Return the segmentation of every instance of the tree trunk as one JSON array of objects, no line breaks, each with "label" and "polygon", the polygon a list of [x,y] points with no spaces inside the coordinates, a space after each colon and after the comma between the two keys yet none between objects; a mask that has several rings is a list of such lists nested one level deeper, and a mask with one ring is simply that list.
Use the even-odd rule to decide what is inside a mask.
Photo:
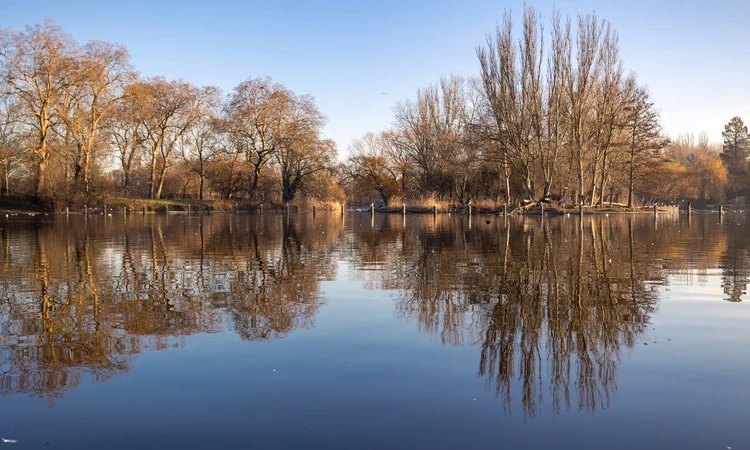
[{"label": "tree trunk", "polygon": [[162,194],[165,177],[167,170],[166,164],[160,171],[158,179],[158,187],[156,191],[155,195],[156,196],[152,198],[160,199]]},{"label": "tree trunk", "polygon": [[35,198],[40,199],[46,180],[46,173],[47,159],[43,158],[38,162],[37,167],[37,173],[35,191]]},{"label": "tree trunk", "polygon": [[634,153],[631,149],[630,156],[629,172],[628,195],[628,207],[632,209],[633,203],[634,177]]},{"label": "tree trunk", "polygon": [[125,198],[129,197],[130,191],[129,192],[130,186],[130,170],[128,169],[129,170],[124,170],[124,176],[123,185],[124,183],[123,190],[123,194]]},{"label": "tree trunk", "polygon": [[2,183],[0,186],[0,196],[4,197],[8,196],[9,188],[9,162],[5,161],[2,167]]},{"label": "tree trunk", "polygon": [[155,152],[152,154],[152,158],[150,170],[149,191],[149,198],[154,200],[155,196],[156,174],[156,162],[157,160]]},{"label": "tree trunk", "polygon": [[579,205],[584,199],[584,181],[583,174],[584,176],[583,166],[583,162],[581,156],[581,152],[579,148],[578,157],[578,201]]},{"label": "tree trunk", "polygon": [[296,195],[297,187],[297,182],[290,180],[288,176],[283,176],[282,185],[283,186],[282,193],[282,201],[286,203],[287,202],[293,201]]},{"label": "tree trunk", "polygon": [[89,151],[85,151],[84,158],[82,166],[83,192],[86,194],[90,193],[89,192],[89,168],[91,156]]}]

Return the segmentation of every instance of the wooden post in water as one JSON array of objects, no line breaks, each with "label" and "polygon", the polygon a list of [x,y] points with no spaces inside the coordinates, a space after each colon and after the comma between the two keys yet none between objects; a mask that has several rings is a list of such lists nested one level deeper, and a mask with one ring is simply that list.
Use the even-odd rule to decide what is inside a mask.
[{"label": "wooden post in water", "polygon": [[658,214],[658,207],[656,203],[655,203],[653,207],[653,212],[655,216]]},{"label": "wooden post in water", "polygon": [[261,216],[263,213],[263,205],[262,203],[259,205],[260,211]]},{"label": "wooden post in water", "polygon": [[433,215],[436,219],[437,215],[437,205],[433,205]]},{"label": "wooden post in water", "polygon": [[503,216],[505,217],[507,214],[507,204],[504,204],[503,207]]},{"label": "wooden post in water", "polygon": [[142,214],[145,215],[146,213],[146,208],[145,204],[142,208]]},{"label": "wooden post in water", "polygon": [[341,216],[344,216],[345,206],[342,202],[340,209],[341,211]]},{"label": "wooden post in water", "polygon": [[165,214],[168,214],[169,212],[168,205],[165,205]]},{"label": "wooden post in water", "polygon": [[70,207],[66,206],[66,216],[69,215],[69,208]]},{"label": "wooden post in water", "polygon": [[123,207],[123,215],[126,215],[127,213],[127,207]]},{"label": "wooden post in water", "polygon": [[582,208],[583,206],[583,200],[580,200],[579,205],[579,214],[582,218],[583,212]]},{"label": "wooden post in water", "polygon": [[720,218],[722,217],[724,213],[724,209],[723,205],[720,205],[719,211],[720,217]]},{"label": "wooden post in water", "polygon": [[469,222],[471,225],[472,211],[472,204],[471,200],[469,200],[468,205],[468,212]]},{"label": "wooden post in water", "polygon": [[188,202],[187,209],[187,215],[190,216],[191,212],[191,206]]},{"label": "wooden post in water", "polygon": [[692,212],[692,209],[691,202],[688,202],[687,207],[687,213],[688,217],[690,217]]},{"label": "wooden post in water", "polygon": [[540,203],[541,212],[542,218],[544,215],[544,204],[542,203]]},{"label": "wooden post in water", "polygon": [[404,202],[402,205],[402,215],[405,216],[406,214],[406,206]]},{"label": "wooden post in water", "polygon": [[84,215],[87,215],[88,214],[87,205],[84,205]]},{"label": "wooden post in water", "polygon": [[371,216],[374,217],[375,210],[374,209],[374,203],[371,203],[370,208]]},{"label": "wooden post in water", "polygon": [[312,207],[312,214],[314,218],[316,215],[316,207],[314,204]]}]

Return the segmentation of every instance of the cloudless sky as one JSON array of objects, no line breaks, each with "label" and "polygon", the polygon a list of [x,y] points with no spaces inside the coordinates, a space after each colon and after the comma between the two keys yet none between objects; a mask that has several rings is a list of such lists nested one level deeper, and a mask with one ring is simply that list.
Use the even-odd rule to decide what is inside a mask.
[{"label": "cloudless sky", "polygon": [[[250,77],[269,76],[297,93],[315,96],[319,109],[329,117],[326,134],[336,140],[342,157],[352,139],[388,128],[393,120],[392,107],[400,100],[415,97],[416,90],[438,80],[441,75],[477,76],[479,71],[475,50],[502,19],[504,9],[511,9],[519,25],[524,2],[488,0],[270,1],[202,1],[0,0],[0,27],[18,29],[50,18],[81,43],[94,39],[119,43],[127,47],[137,70],[144,76],[162,76],[172,79],[180,78],[198,85],[216,85],[228,93],[238,83]],[[675,138],[679,133],[708,131],[711,141],[720,141],[724,124],[737,114],[750,123],[750,1],[730,0],[528,1],[548,18],[556,5],[564,15],[595,12],[612,23],[620,35],[621,54],[625,69],[637,73],[640,82],[647,85],[661,114],[665,132]]]}]

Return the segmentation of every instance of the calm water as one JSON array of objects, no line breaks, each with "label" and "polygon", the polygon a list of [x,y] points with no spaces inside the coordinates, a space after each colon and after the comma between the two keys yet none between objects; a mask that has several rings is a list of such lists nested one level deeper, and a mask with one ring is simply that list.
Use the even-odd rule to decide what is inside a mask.
[{"label": "calm water", "polygon": [[125,449],[136,448],[301,448],[474,449],[487,448],[634,449],[748,449],[750,440],[746,414],[750,403],[750,308],[745,290],[750,279],[750,216],[704,216],[634,216],[522,218],[474,217],[390,216],[349,215],[249,215],[30,218],[15,215],[0,221],[0,437],[19,440],[15,448]]}]

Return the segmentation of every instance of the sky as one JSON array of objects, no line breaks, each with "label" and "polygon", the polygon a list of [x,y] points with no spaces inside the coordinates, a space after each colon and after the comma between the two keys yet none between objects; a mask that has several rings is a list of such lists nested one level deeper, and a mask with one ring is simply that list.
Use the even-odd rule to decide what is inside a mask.
[{"label": "sky", "polygon": [[[415,97],[417,89],[438,81],[442,75],[476,76],[480,73],[475,51],[495,29],[507,8],[512,11],[519,25],[524,1],[472,0],[374,0],[184,1],[0,0],[0,27],[19,30],[50,18],[82,44],[92,39],[119,43],[129,50],[133,64],[143,77],[160,76],[188,81],[197,85],[215,85],[227,93],[244,79],[268,76],[299,94],[312,95],[328,120],[325,133],[337,142],[340,157],[345,157],[349,143],[368,132],[378,132],[391,126],[396,102]],[[565,15],[593,13],[610,21],[619,34],[624,69],[635,73],[641,83],[647,85],[661,114],[664,131],[673,138],[682,133],[707,132],[711,141],[720,142],[724,124],[737,115],[750,122],[750,25],[750,1],[658,0],[605,1],[586,0],[526,1],[548,18],[556,6]]]}]

